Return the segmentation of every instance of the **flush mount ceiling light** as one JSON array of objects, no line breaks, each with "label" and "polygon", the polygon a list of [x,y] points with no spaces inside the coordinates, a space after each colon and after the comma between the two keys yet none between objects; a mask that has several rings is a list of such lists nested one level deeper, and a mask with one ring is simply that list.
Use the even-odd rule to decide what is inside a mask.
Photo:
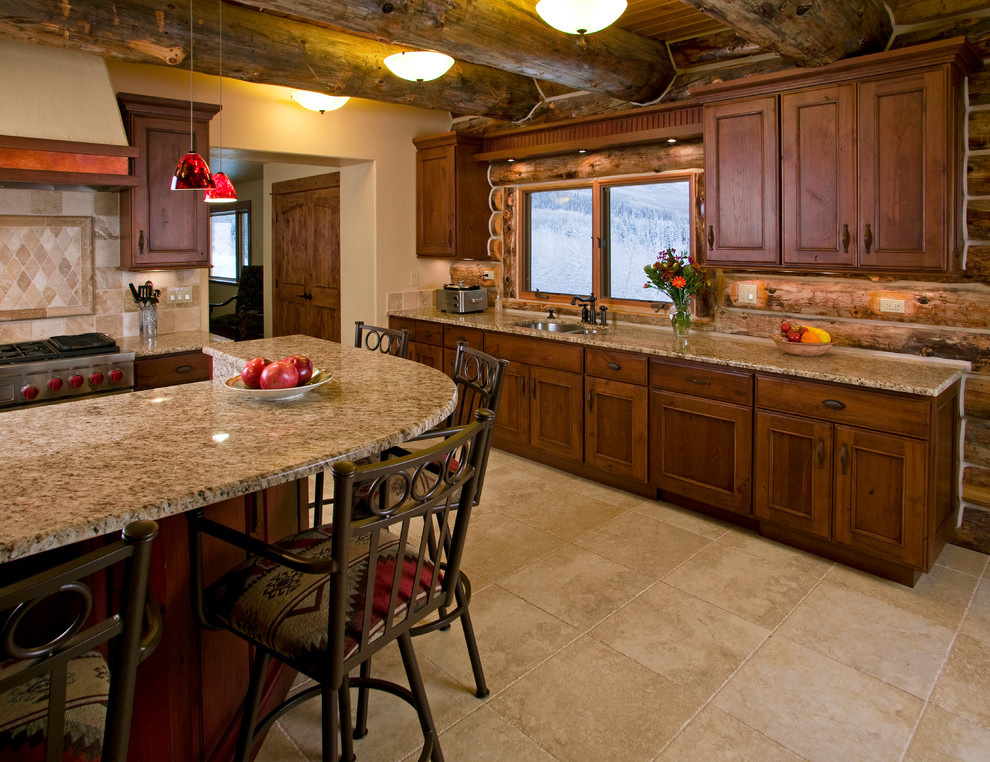
[{"label": "flush mount ceiling light", "polygon": [[206,161],[194,150],[193,111],[193,0],[189,1],[190,43],[190,150],[180,160],[175,170],[171,184],[171,190],[201,190],[215,187],[215,182]]},{"label": "flush mount ceiling light", "polygon": [[448,55],[434,51],[409,51],[390,55],[384,59],[384,63],[395,75],[407,80],[419,82],[434,80],[446,73],[454,63],[454,59]]},{"label": "flush mount ceiling light", "polygon": [[[206,189],[204,193],[204,201],[208,203],[229,203],[237,200],[236,192],[232,183],[223,171],[219,171],[213,174],[214,187]],[[222,99],[222,25],[222,2],[218,0],[219,10],[219,59],[218,94],[220,107],[219,118],[219,164],[222,170],[223,154],[223,143],[222,130],[223,122]]]},{"label": "flush mount ceiling light", "polygon": [[536,6],[537,13],[549,25],[561,31],[571,34],[584,34],[596,32],[609,26],[620,17],[627,7],[627,0],[539,0]]},{"label": "flush mount ceiling light", "polygon": [[292,92],[291,96],[299,105],[309,110],[322,113],[339,109],[349,100],[349,96],[332,96],[321,93],[309,91],[297,91]]}]

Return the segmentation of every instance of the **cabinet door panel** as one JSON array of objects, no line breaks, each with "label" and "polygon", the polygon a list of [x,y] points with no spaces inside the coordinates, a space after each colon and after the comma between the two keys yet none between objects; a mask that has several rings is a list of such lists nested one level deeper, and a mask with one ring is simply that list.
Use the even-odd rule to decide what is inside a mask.
[{"label": "cabinet door panel", "polygon": [[836,465],[835,540],[871,553],[920,567],[923,563],[927,470],[927,444],[917,440],[836,426]]},{"label": "cabinet door panel", "polygon": [[855,88],[852,84],[784,94],[781,98],[782,251],[784,264],[855,266],[857,251],[857,215],[855,189],[856,165],[855,134]]},{"label": "cabinet door panel", "polygon": [[650,399],[651,462],[651,482],[663,490],[686,496],[717,507],[748,515],[752,514],[751,475],[752,428],[752,412],[750,408],[660,391],[652,391]]},{"label": "cabinet door panel", "polygon": [[443,371],[443,348],[436,345],[415,342],[410,344],[410,359],[420,363],[425,364],[435,369]]},{"label": "cabinet door panel", "polygon": [[832,490],[832,425],[791,416],[774,415],[758,411],[756,417],[756,463],[754,483],[754,512],[757,517],[826,538],[830,537]]},{"label": "cabinet door panel", "polygon": [[860,206],[860,264],[867,267],[889,269],[937,269],[947,267],[945,205],[949,190],[946,186],[947,143],[945,75],[940,72],[929,72],[868,81],[860,84],[859,150],[860,158],[859,192]]},{"label": "cabinet door panel", "polygon": [[705,107],[706,182],[709,189],[706,217],[706,261],[716,264],[727,263],[775,264],[779,262],[778,204],[779,158],[776,97],[772,96]]},{"label": "cabinet door panel", "polygon": [[497,446],[508,443],[529,444],[530,397],[529,368],[524,364],[511,361],[506,370],[494,433],[493,443]]},{"label": "cabinet door panel", "polygon": [[419,150],[417,154],[417,186],[420,202],[417,208],[417,254],[429,256],[453,256],[455,243],[453,238],[454,232],[455,187],[453,174],[455,169],[454,160],[455,146],[450,145]]},{"label": "cabinet door panel", "polygon": [[589,378],[586,397],[585,432],[586,443],[585,462],[589,465],[643,482],[647,480],[648,453],[647,444],[647,389],[642,386],[596,378]]},{"label": "cabinet door panel", "polygon": [[551,454],[580,461],[583,454],[583,389],[582,376],[572,373],[533,367],[530,371],[531,402],[530,415],[530,445],[548,450]]}]

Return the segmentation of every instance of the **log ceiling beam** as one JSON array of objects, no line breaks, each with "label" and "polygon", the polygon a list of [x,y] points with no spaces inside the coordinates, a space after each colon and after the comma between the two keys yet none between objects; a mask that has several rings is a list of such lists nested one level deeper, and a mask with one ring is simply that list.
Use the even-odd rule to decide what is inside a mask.
[{"label": "log ceiling beam", "polygon": [[892,22],[882,0],[792,0],[769,2],[765,0],[682,0],[687,4],[717,19],[731,28],[740,36],[802,67],[818,67],[849,56],[883,51],[892,34]]},{"label": "log ceiling beam", "polygon": [[[454,114],[482,115],[509,120],[521,120],[542,100],[537,87],[530,77],[459,61],[445,76],[432,82],[414,83],[396,77],[381,63],[386,55],[407,49],[297,20],[224,3],[223,15],[223,76],[247,81],[449,111]],[[0,0],[0,37],[85,52],[120,61],[188,68],[190,29],[187,3],[166,4],[156,0],[75,0],[71,3],[54,0]],[[216,2],[197,2],[195,8],[194,71],[215,75],[219,74],[219,9]]]},{"label": "log ceiling beam", "polygon": [[607,94],[625,101],[648,103],[664,94],[675,73],[666,44],[629,32],[615,25],[585,37],[566,34],[546,25],[535,12],[535,1],[507,0],[299,0],[237,0],[243,4],[263,10],[272,10],[374,37],[390,43],[439,50],[457,59],[561,84],[577,89]]}]

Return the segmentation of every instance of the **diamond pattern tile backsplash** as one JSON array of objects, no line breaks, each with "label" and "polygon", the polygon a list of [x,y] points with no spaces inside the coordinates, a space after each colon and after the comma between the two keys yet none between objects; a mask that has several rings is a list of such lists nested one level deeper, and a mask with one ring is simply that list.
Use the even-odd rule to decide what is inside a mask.
[{"label": "diamond pattern tile backsplash", "polygon": [[91,217],[73,216],[0,216],[0,320],[19,320],[36,318],[90,315],[94,312],[93,283],[93,221]]}]

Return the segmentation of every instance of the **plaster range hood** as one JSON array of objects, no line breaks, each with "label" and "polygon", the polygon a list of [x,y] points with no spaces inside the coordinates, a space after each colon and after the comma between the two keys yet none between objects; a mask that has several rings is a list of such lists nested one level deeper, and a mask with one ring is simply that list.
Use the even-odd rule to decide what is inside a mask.
[{"label": "plaster range hood", "polygon": [[138,156],[138,147],[0,135],[0,187],[15,188],[117,190],[138,185],[138,177],[129,174],[130,159]]}]

